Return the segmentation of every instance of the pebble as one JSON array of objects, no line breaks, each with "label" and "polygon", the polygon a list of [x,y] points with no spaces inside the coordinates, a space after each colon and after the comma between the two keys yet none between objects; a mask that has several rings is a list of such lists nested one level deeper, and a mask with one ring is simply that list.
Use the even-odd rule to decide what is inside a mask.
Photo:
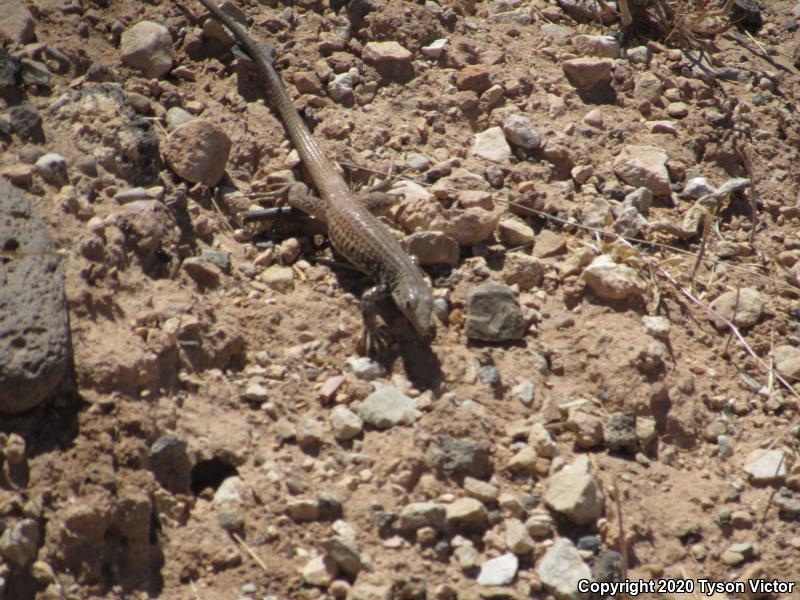
[{"label": "pebble", "polygon": [[549,536],[552,532],[554,528],[554,522],[548,511],[540,510],[533,511],[525,522],[525,526],[529,534],[535,538],[544,538]]},{"label": "pebble", "polygon": [[526,379],[514,386],[511,390],[511,394],[521,402],[524,406],[531,406],[534,398],[534,394],[535,390],[534,385],[531,381]]},{"label": "pebble", "polygon": [[525,446],[515,453],[508,462],[507,465],[508,470],[514,473],[535,473],[537,462],[539,457],[534,449],[527,446]]},{"label": "pebble", "polygon": [[446,509],[444,505],[433,502],[417,502],[406,505],[400,512],[398,520],[398,527],[400,531],[407,532],[415,531],[424,527],[429,527],[439,530],[444,527],[446,519]]},{"label": "pebble", "polygon": [[583,271],[583,277],[594,294],[603,299],[610,300],[621,300],[643,296],[647,288],[646,284],[639,276],[636,270],[627,265],[615,263],[609,255],[600,255],[594,259],[590,265]]},{"label": "pebble", "polygon": [[543,280],[545,268],[543,264],[538,258],[519,252],[511,252],[506,255],[503,274],[503,278],[506,284],[518,286],[520,290],[525,291],[531,290],[532,288],[540,286]]},{"label": "pebble", "polygon": [[637,145],[629,145],[624,147],[614,162],[614,172],[623,182],[636,187],[646,187],[656,196],[668,196],[672,191],[668,172],[666,166],[668,158],[667,153],[658,147]]},{"label": "pebble", "polygon": [[345,360],[348,366],[357,378],[366,381],[372,381],[384,375],[386,370],[380,363],[368,357],[350,357]]},{"label": "pebble", "polygon": [[647,227],[647,222],[638,210],[632,206],[623,207],[613,224],[614,231],[627,238],[638,238]]},{"label": "pebble", "polygon": [[429,445],[426,461],[452,475],[464,475],[482,479],[488,478],[492,473],[493,469],[490,452],[491,447],[488,442],[484,441],[477,442],[467,438],[459,438],[443,435],[439,435],[435,440],[433,444]]},{"label": "pebble", "polygon": [[182,270],[186,272],[196,284],[202,288],[215,288],[219,286],[221,274],[221,269],[215,264],[200,257],[188,257],[181,264]]},{"label": "pebble", "polygon": [[33,41],[35,32],[35,21],[31,12],[25,4],[25,3],[13,0],[2,3],[3,17],[0,21],[0,42],[8,42],[21,46]]},{"label": "pebble", "polygon": [[668,340],[671,329],[671,323],[666,317],[660,316],[643,316],[642,321],[643,329],[646,334],[660,340]]},{"label": "pebble", "polygon": [[487,90],[492,85],[489,72],[485,65],[471,65],[462,69],[458,74],[456,78],[456,87],[462,91],[473,91],[480,94]]},{"label": "pebble", "polygon": [[610,83],[613,64],[613,61],[607,58],[584,57],[567,60],[562,63],[562,68],[570,83],[575,87],[582,90],[588,90],[600,85],[606,85]]},{"label": "pebble", "polygon": [[7,114],[9,118],[11,129],[21,140],[39,142],[44,141],[42,129],[42,120],[37,108],[31,103],[25,102],[8,109]]},{"label": "pebble", "polygon": [[578,54],[585,56],[593,56],[613,59],[618,57],[620,52],[620,47],[619,43],[615,37],[610,35],[577,35],[572,38],[573,46]]},{"label": "pebble", "polygon": [[622,205],[635,207],[638,212],[644,216],[648,215],[653,199],[653,194],[647,187],[640,187],[626,195]]},{"label": "pebble", "polygon": [[482,564],[477,581],[479,585],[486,586],[500,586],[509,584],[514,580],[519,566],[519,562],[517,556],[512,553],[506,553],[496,558],[488,560]]},{"label": "pebble", "polygon": [[698,199],[705,195],[715,193],[716,189],[708,181],[706,177],[695,177],[688,180],[683,190],[684,196],[691,199]]},{"label": "pebble", "polygon": [[293,289],[294,285],[294,273],[291,267],[286,267],[278,265],[273,265],[262,272],[259,279],[271,289],[281,293],[286,293]]},{"label": "pebble", "polygon": [[532,252],[533,256],[537,258],[547,258],[566,254],[567,250],[567,241],[565,237],[548,229],[543,229],[536,235],[536,243]]},{"label": "pebble", "polygon": [[583,119],[584,123],[593,127],[600,129],[604,129],[604,117],[603,112],[599,109],[593,109],[585,115]]},{"label": "pebble", "polygon": [[720,457],[724,459],[729,458],[734,455],[734,449],[730,437],[726,435],[720,435],[717,439],[718,452]]},{"label": "pebble", "polygon": [[38,550],[39,538],[39,527],[36,521],[32,519],[23,519],[10,526],[7,526],[0,538],[0,553],[7,561],[20,568],[24,567],[34,559]]},{"label": "pebble", "polygon": [[578,583],[582,580],[592,580],[591,570],[584,562],[578,550],[570,540],[565,538],[559,538],[547,551],[539,563],[536,572],[544,588],[561,600],[582,600],[586,596],[578,591]]},{"label": "pebble", "polygon": [[337,75],[329,82],[327,87],[328,93],[333,100],[340,102],[352,100],[354,92],[355,79],[351,73],[348,72]]},{"label": "pebble", "polygon": [[355,540],[348,536],[337,535],[323,541],[322,546],[325,550],[328,556],[346,573],[352,576],[355,576],[364,569],[364,563],[361,554],[360,548]]},{"label": "pebble", "polygon": [[491,162],[500,163],[506,163],[510,161],[511,155],[511,151],[502,128],[498,127],[492,127],[482,132],[475,134],[472,152],[478,157]]},{"label": "pebble", "polygon": [[421,51],[423,55],[429,58],[436,59],[441,55],[448,42],[448,38],[440,38],[435,40],[430,44],[421,48]]},{"label": "pebble", "polygon": [[650,50],[645,46],[637,46],[626,50],[626,57],[631,63],[638,64],[647,64],[650,60]]},{"label": "pebble", "polygon": [[500,342],[523,337],[526,329],[526,324],[520,307],[510,288],[497,284],[488,283],[473,287],[467,292],[467,315],[465,327],[466,335],[470,338],[490,342]]},{"label": "pebble", "polygon": [[581,410],[570,410],[567,422],[567,427],[575,434],[576,438],[575,442],[578,447],[582,449],[589,449],[600,445],[603,441],[603,427],[602,420],[598,417],[585,412]]},{"label": "pebble", "polygon": [[573,168],[570,173],[572,178],[576,184],[581,185],[585,183],[591,178],[594,173],[594,169],[592,165],[581,165]]},{"label": "pebble", "polygon": [[457,264],[460,253],[460,247],[458,242],[444,232],[436,231],[423,231],[414,233],[407,238],[404,243],[409,254],[416,256],[421,266],[444,265],[453,266]]},{"label": "pebble", "polygon": [[[733,322],[738,327],[750,327],[754,325],[760,320],[763,309],[763,300],[761,294],[753,288],[741,288],[723,293],[709,304],[711,308],[722,316]],[[727,328],[725,321],[710,313],[709,318],[716,328],[722,330]]]},{"label": "pebble", "polygon": [[388,385],[379,388],[365,399],[358,408],[358,416],[366,423],[378,429],[387,429],[400,424],[409,425],[418,419],[421,414],[417,409],[415,401],[393,386]]},{"label": "pebble", "polygon": [[168,165],[180,177],[194,183],[201,183],[208,186],[215,186],[224,174],[232,143],[224,129],[216,124],[201,118],[197,118],[180,126],[169,135],[164,152],[164,156]]},{"label": "pebble", "polygon": [[744,469],[754,484],[768,484],[782,481],[786,476],[788,469],[788,457],[783,449],[772,449],[768,450],[758,449],[749,453],[745,462]]},{"label": "pebble", "polygon": [[786,344],[775,347],[772,351],[772,355],[776,371],[782,376],[790,380],[796,380],[800,379],[800,348]]},{"label": "pebble", "polygon": [[532,227],[526,223],[523,219],[515,215],[508,215],[500,220],[498,224],[497,235],[501,242],[513,247],[531,245],[536,237],[535,233]]},{"label": "pebble", "polygon": [[522,521],[515,518],[507,520],[505,526],[505,538],[506,548],[511,552],[517,555],[524,555],[530,553],[535,547],[535,543]]},{"label": "pebble", "polygon": [[532,425],[527,438],[528,443],[536,452],[540,456],[547,458],[555,458],[558,454],[558,448],[553,439],[550,433],[542,423],[537,422]]},{"label": "pebble", "polygon": [[37,86],[49,88],[52,78],[52,74],[48,69],[46,65],[38,61],[26,58],[22,58],[20,62],[22,69],[22,79],[24,84],[28,86]]},{"label": "pebble", "polygon": [[606,445],[610,451],[622,451],[633,454],[638,450],[638,437],[636,433],[636,417],[635,413],[628,411],[624,411],[612,415],[604,421],[604,428],[603,435]]},{"label": "pebble", "polygon": [[464,527],[470,529],[477,529],[485,527],[488,523],[488,512],[483,503],[474,498],[460,498],[451,503],[446,506],[446,524],[450,527]]},{"label": "pebble", "polygon": [[667,105],[666,110],[668,115],[674,118],[685,118],[689,112],[689,108],[687,104],[682,102],[672,102]]},{"label": "pebble", "polygon": [[337,405],[332,410],[330,416],[330,423],[334,437],[338,440],[349,440],[359,435],[363,429],[363,422],[361,418],[345,406]]},{"label": "pebble", "polygon": [[604,496],[597,478],[590,472],[589,458],[585,455],[580,455],[570,463],[549,477],[547,489],[543,499],[546,505],[553,510],[562,514],[577,525],[586,525],[597,519],[602,513],[604,502]]},{"label": "pebble", "polygon": [[515,145],[527,149],[538,149],[542,143],[542,139],[539,133],[530,119],[522,115],[515,114],[508,117],[504,122],[502,128],[503,132],[508,140]]},{"label": "pebble", "polygon": [[339,567],[335,560],[327,556],[316,556],[309,561],[303,568],[301,574],[304,582],[308,585],[324,588],[327,588],[337,576],[339,572]]},{"label": "pebble", "polygon": [[174,53],[171,36],[168,29],[159,23],[148,21],[141,21],[130,28],[122,34],[120,45],[120,57],[123,63],[129,66],[140,70],[146,78],[159,78],[171,69],[174,58]]},{"label": "pebble", "polygon": [[362,59],[367,62],[379,63],[384,62],[410,62],[414,55],[407,49],[396,41],[380,41],[378,42],[368,42],[365,46],[362,55]]},{"label": "pebble", "polygon": [[487,503],[496,502],[499,496],[499,492],[498,487],[489,483],[469,476],[464,478],[463,487],[466,493],[482,502]]},{"label": "pebble", "polygon": [[174,106],[166,111],[165,119],[168,131],[172,132],[180,126],[192,120],[195,117],[190,113],[182,108],[177,106]]},{"label": "pebble", "polygon": [[48,183],[59,188],[67,183],[68,179],[66,158],[56,153],[48,153],[40,157],[35,163],[35,171]]},{"label": "pebble", "polygon": [[151,470],[160,484],[166,489],[173,493],[185,493],[190,489],[191,479],[191,463],[187,453],[188,444],[185,439],[171,434],[167,434],[159,437],[149,448],[148,455]]}]

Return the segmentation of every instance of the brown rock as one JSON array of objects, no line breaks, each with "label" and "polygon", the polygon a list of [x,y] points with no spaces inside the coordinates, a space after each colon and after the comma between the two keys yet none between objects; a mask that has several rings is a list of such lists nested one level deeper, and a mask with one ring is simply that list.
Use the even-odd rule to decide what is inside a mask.
[{"label": "brown rock", "polygon": [[481,94],[491,86],[490,75],[489,71],[485,65],[470,65],[461,70],[458,75],[456,81],[456,85],[459,90],[466,91],[473,91]]},{"label": "brown rock", "polygon": [[209,186],[215,185],[223,176],[231,146],[231,141],[223,129],[219,126],[203,119],[196,119],[182,125],[170,134],[164,153],[165,159],[172,170],[180,177],[194,183],[202,183]]}]

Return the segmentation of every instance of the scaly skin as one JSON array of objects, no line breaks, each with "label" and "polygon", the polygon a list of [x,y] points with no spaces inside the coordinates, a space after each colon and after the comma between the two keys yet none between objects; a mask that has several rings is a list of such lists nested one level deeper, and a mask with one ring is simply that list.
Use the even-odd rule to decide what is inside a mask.
[{"label": "scaly skin", "polygon": [[227,27],[257,65],[265,81],[268,98],[280,115],[286,130],[320,194],[320,200],[309,197],[291,202],[293,206],[326,222],[333,245],[350,263],[367,274],[378,284],[372,291],[389,290],[396,305],[421,335],[434,334],[432,293],[420,270],[389,230],[356,199],[333,164],[325,156],[296,110],[280,77],[273,66],[270,54],[252,40],[237,23],[215,5],[212,0],[199,0],[213,15]]}]

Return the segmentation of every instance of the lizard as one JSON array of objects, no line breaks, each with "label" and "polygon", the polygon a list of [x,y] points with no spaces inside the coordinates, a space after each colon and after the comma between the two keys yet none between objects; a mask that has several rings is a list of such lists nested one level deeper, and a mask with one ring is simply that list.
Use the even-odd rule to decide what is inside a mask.
[{"label": "lizard", "polygon": [[325,155],[295,108],[281,77],[273,65],[273,52],[269,44],[258,44],[246,33],[245,29],[214,4],[213,0],[199,0],[207,10],[229,30],[254,62],[264,80],[268,99],[280,116],[286,131],[319,193],[319,197],[301,194],[290,194],[289,202],[291,206],[326,223],[331,241],[335,249],[360,271],[370,276],[375,283],[362,297],[362,308],[368,330],[372,321],[372,311],[377,300],[390,295],[398,308],[421,336],[435,336],[432,291],[422,274],[415,257],[409,256],[389,229],[352,193],[332,162]]}]

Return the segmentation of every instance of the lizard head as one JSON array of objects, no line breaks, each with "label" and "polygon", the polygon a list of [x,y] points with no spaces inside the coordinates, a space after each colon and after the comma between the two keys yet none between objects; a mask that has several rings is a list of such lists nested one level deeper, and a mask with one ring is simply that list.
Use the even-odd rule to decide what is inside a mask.
[{"label": "lizard head", "polygon": [[420,276],[416,285],[409,284],[396,286],[392,293],[395,303],[400,310],[412,324],[418,333],[423,336],[429,336],[435,333],[435,327],[433,317],[433,298],[430,288]]}]

